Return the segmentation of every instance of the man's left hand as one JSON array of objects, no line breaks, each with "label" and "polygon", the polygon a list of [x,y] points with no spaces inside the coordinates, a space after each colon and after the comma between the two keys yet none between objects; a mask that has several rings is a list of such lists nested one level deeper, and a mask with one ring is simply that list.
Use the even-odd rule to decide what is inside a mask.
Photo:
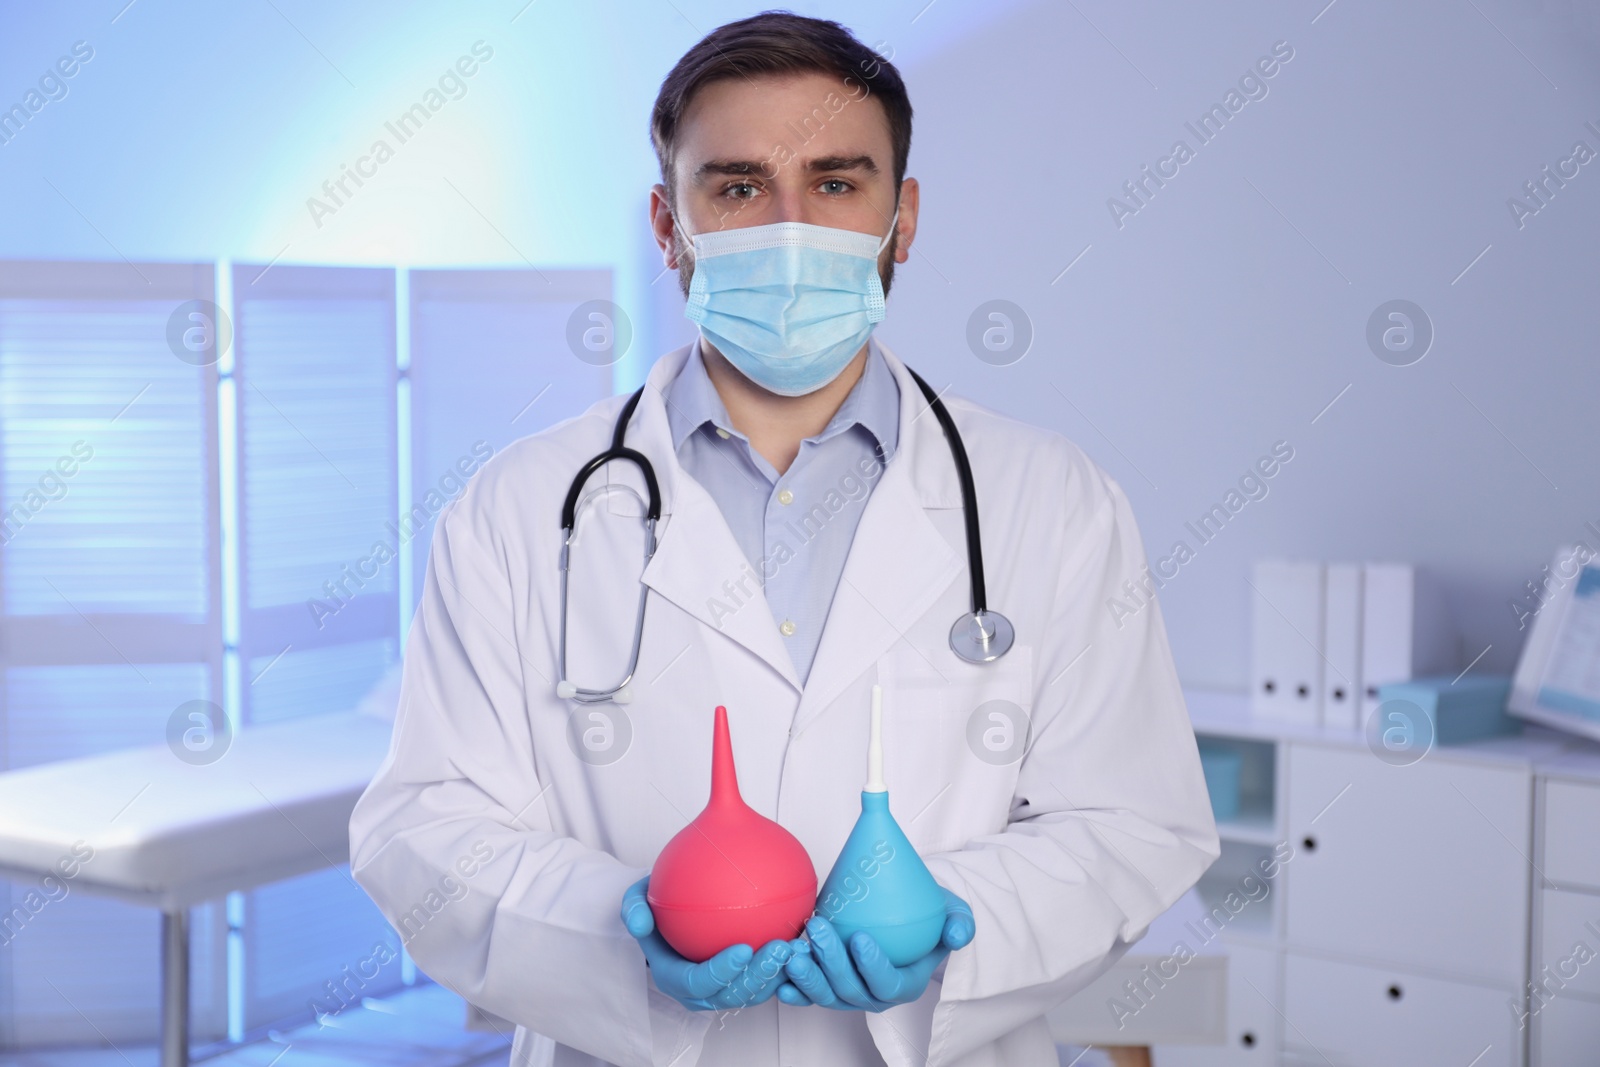
[{"label": "man's left hand", "polygon": [[974,937],[975,925],[970,905],[946,888],[946,919],[939,944],[927,955],[902,967],[893,966],[872,935],[860,930],[851,936],[848,949],[829,920],[815,915],[806,924],[807,941],[795,940],[793,952],[785,965],[790,982],[778,987],[778,998],[793,1007],[813,1004],[838,1010],[880,1011],[921,998],[934,971],[950,952],[966,946]]}]

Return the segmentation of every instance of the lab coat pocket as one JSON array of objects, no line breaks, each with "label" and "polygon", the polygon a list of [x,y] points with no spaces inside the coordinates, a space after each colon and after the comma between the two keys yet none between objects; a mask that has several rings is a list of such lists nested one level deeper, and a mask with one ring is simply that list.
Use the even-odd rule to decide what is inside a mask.
[{"label": "lab coat pocket", "polygon": [[1033,700],[1031,647],[1019,644],[999,661],[983,665],[969,664],[941,651],[938,655],[902,643],[879,662],[879,679],[883,689],[885,776],[896,818],[920,854],[959,850],[975,837],[1003,831],[1010,816],[1019,763],[1026,751]]}]

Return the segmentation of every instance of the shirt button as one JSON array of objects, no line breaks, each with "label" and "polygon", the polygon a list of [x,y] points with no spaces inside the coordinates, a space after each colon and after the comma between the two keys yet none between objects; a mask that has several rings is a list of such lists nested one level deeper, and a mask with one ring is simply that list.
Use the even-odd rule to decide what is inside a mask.
[{"label": "shirt button", "polygon": [[729,431],[721,427],[716,427],[715,432],[720,438],[725,440],[731,437]]},{"label": "shirt button", "polygon": [[794,622],[786,620],[781,623],[779,628],[781,633],[785,636],[793,636],[797,628]]},{"label": "shirt button", "polygon": [[777,499],[781,505],[791,505],[794,499],[794,495],[788,488],[779,491]]}]

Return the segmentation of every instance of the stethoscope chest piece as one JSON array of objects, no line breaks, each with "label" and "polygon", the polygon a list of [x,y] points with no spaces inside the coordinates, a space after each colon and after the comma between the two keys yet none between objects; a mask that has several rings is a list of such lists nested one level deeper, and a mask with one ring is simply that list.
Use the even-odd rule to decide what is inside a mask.
[{"label": "stethoscope chest piece", "polygon": [[1014,643],[1014,629],[1010,621],[998,611],[984,610],[961,615],[950,629],[949,642],[952,651],[963,660],[976,664],[993,662],[1008,652]]}]

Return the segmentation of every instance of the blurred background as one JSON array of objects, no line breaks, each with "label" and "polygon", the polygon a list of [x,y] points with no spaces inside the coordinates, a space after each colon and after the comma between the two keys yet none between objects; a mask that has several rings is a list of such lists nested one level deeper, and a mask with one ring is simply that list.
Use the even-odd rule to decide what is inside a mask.
[{"label": "blurred background", "polygon": [[[143,0],[47,5],[0,1],[0,768],[15,770],[161,742],[189,702],[205,701],[235,730],[382,703],[420,587],[432,518],[491,452],[640,382],[655,357],[693,337],[646,225],[648,190],[658,177],[646,120],[662,76],[701,35],[760,7],[712,0],[513,0],[454,4]],[[1600,205],[1600,8],[1584,0],[1459,0],[1117,4],[1100,0],[898,0],[872,5],[794,4],[796,12],[839,19],[903,71],[917,113],[909,173],[923,184],[922,225],[878,336],[937,384],[1076,440],[1130,495],[1152,563],[1186,543],[1159,596],[1185,687],[1241,695],[1250,684],[1251,562],[1262,557],[1411,561],[1435,576],[1455,625],[1456,666],[1510,672],[1522,646],[1528,597],[1557,545],[1600,536],[1600,466],[1595,463]],[[215,900],[192,912],[194,1032],[223,1043],[334,1017],[329,984],[392,932],[337,866]],[[157,912],[77,893],[42,912],[0,952],[0,1049],[153,1043],[157,994]],[[1203,539],[1191,528],[1273,452],[1292,455]],[[398,951],[357,999],[426,985]],[[1417,337],[1399,349],[1378,339],[1398,306]],[[456,1051],[504,1057],[492,1029]]]}]

